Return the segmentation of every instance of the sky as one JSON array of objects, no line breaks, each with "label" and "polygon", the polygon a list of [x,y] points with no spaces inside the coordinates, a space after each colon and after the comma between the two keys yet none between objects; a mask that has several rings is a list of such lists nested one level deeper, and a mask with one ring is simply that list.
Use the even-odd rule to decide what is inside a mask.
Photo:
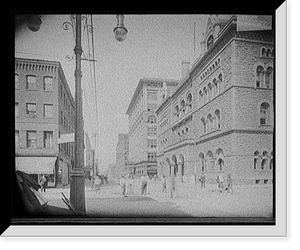
[{"label": "sky", "polygon": [[[89,135],[93,148],[95,144],[93,133],[98,133],[96,156],[99,160],[100,170],[105,170],[109,164],[115,162],[118,133],[128,133],[128,118],[126,111],[140,79],[147,77],[156,77],[168,79],[181,79],[181,61],[190,61],[192,66],[194,61],[200,54],[200,36],[205,31],[208,15],[150,15],[125,15],[124,23],[128,31],[125,41],[120,42],[115,39],[113,31],[117,24],[116,15],[93,15],[93,24],[95,57],[97,61],[95,64],[96,92],[93,83],[93,70],[89,61],[82,61],[82,76],[84,129]],[[69,61],[65,58],[74,54],[74,48],[75,44],[72,29],[64,30],[62,24],[71,20],[68,15],[43,15],[40,29],[36,32],[30,31],[27,26],[23,26],[15,35],[15,57],[29,58],[59,61],[61,64],[74,98],[75,96],[75,80],[74,76],[75,64],[75,59]],[[82,43],[83,51],[88,55],[88,40],[86,32],[82,36]],[[98,127],[96,120],[96,98],[98,113]],[[195,52],[194,49],[194,36],[195,38]]]}]

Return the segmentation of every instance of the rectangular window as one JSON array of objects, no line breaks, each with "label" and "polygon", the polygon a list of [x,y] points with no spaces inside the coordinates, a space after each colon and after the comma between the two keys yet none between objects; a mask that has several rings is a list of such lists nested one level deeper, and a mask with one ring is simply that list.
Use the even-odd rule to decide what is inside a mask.
[{"label": "rectangular window", "polygon": [[51,77],[46,76],[45,78],[44,76],[44,91],[53,91],[53,78]]},{"label": "rectangular window", "polygon": [[155,104],[147,103],[147,110],[150,111],[156,111],[157,105],[158,104]]},{"label": "rectangular window", "polygon": [[19,132],[17,129],[15,132],[15,148],[19,148],[20,144],[19,139]]},{"label": "rectangular window", "polygon": [[44,104],[44,118],[53,118],[53,105],[51,104]]},{"label": "rectangular window", "polygon": [[26,89],[29,90],[37,90],[36,77],[36,76],[29,75],[27,76],[26,77]]},{"label": "rectangular window", "polygon": [[15,117],[18,117],[19,115],[19,103],[17,102],[15,102]]},{"label": "rectangular window", "polygon": [[155,140],[147,140],[147,144],[148,148],[156,148],[157,146],[157,141]]},{"label": "rectangular window", "polygon": [[150,136],[156,136],[157,135],[157,131],[156,127],[148,127],[148,129],[147,133],[148,131],[147,135]]},{"label": "rectangular window", "polygon": [[53,132],[51,131],[44,131],[44,147],[47,148],[52,148],[53,146]]},{"label": "rectangular window", "polygon": [[147,100],[152,100],[156,101],[157,99],[157,93],[155,92],[147,92]]},{"label": "rectangular window", "polygon": [[19,74],[15,74],[15,89],[19,89]]},{"label": "rectangular window", "polygon": [[31,118],[35,118],[37,116],[36,109],[36,103],[27,103],[26,106],[26,112],[27,116]]},{"label": "rectangular window", "polygon": [[148,161],[156,161],[157,160],[156,156],[157,157],[156,153],[152,152],[151,152],[149,153],[148,154]]},{"label": "rectangular window", "polygon": [[36,148],[37,146],[37,136],[36,131],[27,131],[26,134],[27,147],[30,148]]}]

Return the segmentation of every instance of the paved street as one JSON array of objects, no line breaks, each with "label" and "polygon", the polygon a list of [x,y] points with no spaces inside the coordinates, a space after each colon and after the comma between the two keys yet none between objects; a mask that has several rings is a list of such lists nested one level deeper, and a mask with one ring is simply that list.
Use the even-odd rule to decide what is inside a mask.
[{"label": "paved street", "polygon": [[[86,186],[85,190],[86,196],[86,210],[87,216],[94,217],[147,217],[164,217],[166,218],[175,217],[183,218],[192,217],[264,217],[271,218],[273,211],[273,190],[271,185],[254,186],[234,186],[234,193],[219,193],[216,188],[216,185],[207,185],[206,189],[201,189],[199,185],[183,183],[178,186],[178,191],[175,198],[171,198],[169,193],[162,193],[161,188],[160,181],[152,181],[148,182],[148,186],[147,195],[140,195],[140,183],[138,179],[133,182],[133,194],[124,198],[121,193],[121,189],[119,185],[111,183],[108,185],[104,185],[99,188],[92,188],[91,181],[86,181]],[[50,188],[43,194],[48,201],[49,205],[67,208],[62,199],[61,191],[68,197],[70,190],[67,186],[66,188]]]}]

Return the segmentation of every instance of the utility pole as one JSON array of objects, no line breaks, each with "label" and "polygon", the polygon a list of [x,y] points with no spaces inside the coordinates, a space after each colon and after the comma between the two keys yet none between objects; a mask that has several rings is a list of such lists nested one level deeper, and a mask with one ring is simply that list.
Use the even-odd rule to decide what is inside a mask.
[{"label": "utility pole", "polygon": [[81,80],[82,76],[81,65],[81,57],[82,53],[81,40],[81,15],[76,13],[76,30],[75,28],[76,36],[76,44],[74,50],[76,58],[76,65],[74,74],[75,78],[75,141],[75,155],[74,166],[72,166],[72,170],[70,176],[70,203],[80,212],[86,215],[85,196],[85,177],[83,168],[84,164],[84,135],[83,126],[82,103],[82,97]]}]

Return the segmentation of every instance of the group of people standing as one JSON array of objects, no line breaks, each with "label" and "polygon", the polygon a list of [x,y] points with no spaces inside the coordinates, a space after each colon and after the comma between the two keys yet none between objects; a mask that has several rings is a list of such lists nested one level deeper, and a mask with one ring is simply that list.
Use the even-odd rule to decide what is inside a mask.
[{"label": "group of people standing", "polygon": [[[129,175],[121,175],[120,179],[119,180],[119,184],[121,188],[122,195],[125,197],[128,195],[133,195],[133,180],[136,179],[132,174],[127,174]],[[226,192],[231,193],[233,192],[232,185],[232,181],[231,174],[227,175],[226,185],[222,175],[218,175],[216,179],[216,180],[218,187],[218,191],[222,193],[223,192],[228,191]],[[149,176],[145,175],[143,175],[137,178],[141,178],[140,179],[141,191],[140,195],[146,195],[147,193],[148,184]],[[175,197],[177,192],[176,187],[176,177],[171,175],[169,179],[168,177],[169,186],[169,190],[171,198]],[[161,179],[162,191],[163,193],[167,193],[167,179],[165,175],[162,175],[160,179]],[[203,172],[199,178],[199,181],[201,185],[201,189],[206,187],[206,177],[204,173]]]},{"label": "group of people standing", "polygon": [[125,198],[128,195],[132,195],[133,193],[133,176],[130,174],[127,176],[122,175],[120,179],[119,180],[119,184],[122,190],[122,194]]}]

